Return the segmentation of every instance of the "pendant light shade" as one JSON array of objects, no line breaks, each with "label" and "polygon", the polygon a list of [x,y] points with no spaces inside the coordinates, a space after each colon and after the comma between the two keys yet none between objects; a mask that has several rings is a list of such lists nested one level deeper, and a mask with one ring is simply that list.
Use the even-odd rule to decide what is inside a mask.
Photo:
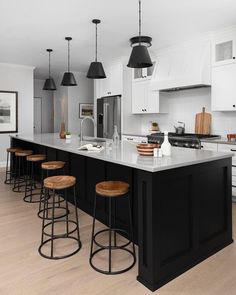
[{"label": "pendant light shade", "polygon": [[49,76],[45,81],[43,88],[43,90],[47,90],[52,91],[56,90],[56,86],[54,81],[52,77],[51,76],[51,52],[54,50],[50,49],[45,50],[49,53]]},{"label": "pendant light shade", "polygon": [[77,84],[74,76],[73,73],[69,72],[65,72],[63,76],[63,78],[61,84],[63,86],[76,86]]},{"label": "pendant light shade", "polygon": [[151,38],[147,36],[142,36],[141,33],[141,0],[139,0],[139,35],[138,37],[134,37],[130,39],[131,45],[133,47],[129,61],[127,65],[127,67],[134,68],[144,68],[151,67],[153,64],[150,57],[147,47],[150,47],[151,45],[152,38]]},{"label": "pendant light shade", "polygon": [[133,47],[129,61],[127,66],[131,68],[146,68],[152,66],[152,62],[146,46],[142,45],[138,45]]},{"label": "pendant light shade", "polygon": [[102,63],[97,61],[97,25],[102,22],[98,19],[93,19],[92,22],[93,23],[96,25],[96,35],[95,56],[95,61],[91,63],[87,74],[87,78],[94,79],[102,79],[106,78],[106,76],[103,67]]},{"label": "pendant light shade", "polygon": [[63,86],[77,86],[77,84],[74,76],[72,72],[70,72],[70,43],[69,43],[72,39],[71,37],[67,37],[64,39],[68,41],[68,71],[64,73],[63,78],[61,84]]}]

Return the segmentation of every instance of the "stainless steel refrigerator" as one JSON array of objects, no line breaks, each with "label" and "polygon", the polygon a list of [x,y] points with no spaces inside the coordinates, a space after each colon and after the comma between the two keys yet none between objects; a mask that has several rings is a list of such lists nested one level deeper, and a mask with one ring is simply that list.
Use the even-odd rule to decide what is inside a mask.
[{"label": "stainless steel refrigerator", "polygon": [[115,96],[103,97],[99,99],[97,99],[97,136],[103,138],[108,138],[112,139],[112,138],[114,131],[114,127],[116,124],[118,131],[118,133],[121,139],[121,96],[119,95],[120,96]]}]

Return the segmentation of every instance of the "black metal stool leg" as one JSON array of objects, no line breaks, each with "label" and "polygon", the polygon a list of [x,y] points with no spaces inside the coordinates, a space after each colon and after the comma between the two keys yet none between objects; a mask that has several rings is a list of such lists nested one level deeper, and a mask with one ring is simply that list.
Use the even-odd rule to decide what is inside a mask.
[{"label": "black metal stool leg", "polygon": [[5,184],[9,184],[9,180],[8,176],[10,171],[9,170],[9,152],[7,152],[7,157],[6,170],[5,181],[4,182]]},{"label": "black metal stool leg", "polygon": [[94,237],[95,228],[96,212],[96,200],[97,196],[95,192],[94,198],[94,202],[93,215],[93,220],[92,229],[91,240],[90,255],[90,265],[91,263],[92,255],[93,251]]},{"label": "black metal stool leg", "polygon": [[112,244],[111,246],[112,231],[111,226],[112,228],[112,208],[111,204],[112,205],[111,201],[112,201],[110,197],[109,200],[109,273],[111,273],[111,248]]},{"label": "black metal stool leg", "polygon": [[77,236],[80,247],[81,245],[80,238],[79,223],[78,213],[77,204],[76,195],[75,186],[73,189],[74,200],[75,212],[77,227]]},{"label": "black metal stool leg", "polygon": [[53,258],[53,243],[54,245],[53,241],[54,243],[54,216],[55,218],[54,214],[55,212],[54,213],[55,208],[54,205],[55,207],[55,190],[53,190],[52,196],[53,200],[52,205],[52,219],[51,234],[51,258]]}]

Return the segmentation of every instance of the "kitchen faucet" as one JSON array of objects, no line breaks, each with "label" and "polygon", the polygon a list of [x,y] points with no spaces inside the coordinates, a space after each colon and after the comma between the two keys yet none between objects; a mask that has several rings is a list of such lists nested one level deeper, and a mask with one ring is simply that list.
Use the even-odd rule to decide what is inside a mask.
[{"label": "kitchen faucet", "polygon": [[[80,127],[80,140],[83,141],[83,122],[87,120],[88,119],[92,121],[93,122],[93,126],[94,128],[92,128],[95,129],[95,126],[96,126],[95,121],[92,117],[88,116],[87,116],[85,117],[81,120]],[[94,131],[95,134],[95,130]]]}]

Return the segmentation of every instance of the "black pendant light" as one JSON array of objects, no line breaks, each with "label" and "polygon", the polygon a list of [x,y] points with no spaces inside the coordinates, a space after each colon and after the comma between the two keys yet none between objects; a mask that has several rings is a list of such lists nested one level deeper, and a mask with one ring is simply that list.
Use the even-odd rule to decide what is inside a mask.
[{"label": "black pendant light", "polygon": [[77,84],[74,76],[73,73],[70,72],[70,44],[69,42],[73,39],[70,37],[65,37],[65,40],[69,41],[68,42],[68,71],[64,73],[63,78],[61,84],[63,86],[76,86]]},{"label": "black pendant light", "polygon": [[43,88],[43,90],[47,90],[52,91],[56,90],[56,86],[54,81],[52,77],[51,76],[51,52],[54,50],[50,49],[45,50],[48,52],[49,56],[49,75],[47,79],[45,81]]},{"label": "black pendant light", "polygon": [[95,61],[93,62],[91,62],[87,75],[87,78],[94,79],[102,79],[106,78],[106,76],[103,68],[102,63],[97,61],[97,25],[102,22],[98,19],[93,19],[92,22],[93,23],[96,25],[96,37],[95,54]]},{"label": "black pendant light", "polygon": [[139,0],[139,35],[140,36],[131,38],[130,41],[132,49],[131,55],[127,66],[131,68],[145,68],[150,67],[153,65],[149,54],[148,51],[147,47],[150,47],[151,45],[152,38],[147,36],[141,36],[141,0]]}]

